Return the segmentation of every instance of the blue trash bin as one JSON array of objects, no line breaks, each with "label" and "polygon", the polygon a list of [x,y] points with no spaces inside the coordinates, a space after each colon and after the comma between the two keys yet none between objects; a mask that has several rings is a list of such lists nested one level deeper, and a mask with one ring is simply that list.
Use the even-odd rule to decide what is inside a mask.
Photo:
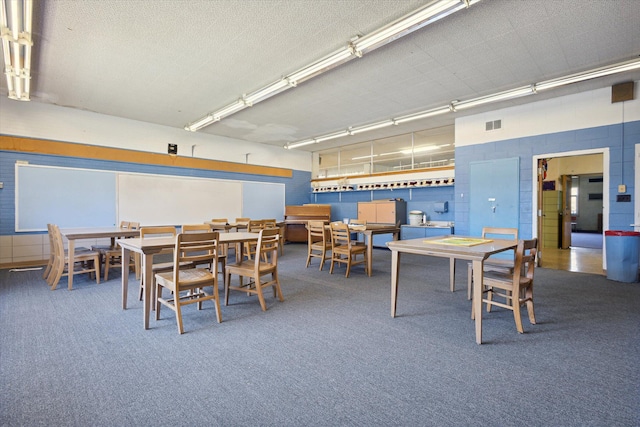
[{"label": "blue trash bin", "polygon": [[607,279],[623,282],[637,282],[640,262],[640,232],[613,230],[605,231],[607,275]]}]

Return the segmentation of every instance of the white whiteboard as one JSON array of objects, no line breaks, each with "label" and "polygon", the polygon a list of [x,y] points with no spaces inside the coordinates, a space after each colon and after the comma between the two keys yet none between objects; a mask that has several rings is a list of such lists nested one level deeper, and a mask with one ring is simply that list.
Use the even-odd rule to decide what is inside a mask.
[{"label": "white whiteboard", "polygon": [[15,232],[32,231],[46,231],[47,223],[54,223],[66,228],[112,226],[123,220],[136,221],[144,225],[180,225],[186,223],[200,223],[215,218],[227,217],[232,222],[236,217],[265,218],[274,218],[280,221],[284,219],[285,199],[285,184],[279,183],[193,177],[59,167],[16,163]]},{"label": "white whiteboard", "polygon": [[168,176],[133,174],[122,174],[118,174],[118,217],[122,219],[134,219],[145,225],[177,225],[189,223],[200,223],[215,218],[226,217],[232,219],[242,216],[242,182],[234,181]]}]

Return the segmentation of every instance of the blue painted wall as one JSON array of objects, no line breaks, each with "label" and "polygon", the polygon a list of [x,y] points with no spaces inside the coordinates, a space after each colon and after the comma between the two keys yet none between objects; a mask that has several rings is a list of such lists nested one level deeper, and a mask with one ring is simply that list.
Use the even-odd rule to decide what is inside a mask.
[{"label": "blue painted wall", "polygon": [[[46,155],[7,151],[0,151],[0,182],[3,182],[3,187],[0,191],[0,235],[15,235],[15,164],[17,160],[27,161],[33,165],[41,165],[80,168],[124,172],[130,172],[219,179],[281,183],[285,184],[285,205],[297,205],[308,203],[309,185],[312,173],[294,170],[292,178],[284,178],[196,169],[119,162]],[[87,203],[91,203],[92,194],[87,194]],[[40,233],[19,233],[23,234],[42,234]]]},{"label": "blue painted wall", "polygon": [[608,147],[610,156],[609,200],[610,204],[609,229],[632,230],[630,224],[634,222],[634,199],[631,203],[616,202],[617,186],[622,183],[627,185],[627,194],[634,195],[634,156],[635,144],[640,144],[640,121],[626,123],[507,140],[456,148],[455,187],[456,206],[455,217],[456,234],[469,234],[469,164],[474,161],[520,157],[520,198],[519,231],[522,238],[531,238],[533,212],[532,197],[535,183],[532,179],[533,156],[549,153],[556,153]]}]

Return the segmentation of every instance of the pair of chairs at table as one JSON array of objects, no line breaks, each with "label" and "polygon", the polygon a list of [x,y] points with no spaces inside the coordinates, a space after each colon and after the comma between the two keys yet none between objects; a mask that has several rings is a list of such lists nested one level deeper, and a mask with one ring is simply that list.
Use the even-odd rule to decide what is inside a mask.
[{"label": "pair of chairs at table", "polygon": [[[349,227],[349,225],[343,222],[331,222],[327,228],[327,222],[310,220],[307,224],[308,238],[308,251],[306,265],[307,269],[311,263],[311,259],[315,257],[320,258],[320,263],[319,270],[322,270],[327,259],[331,261],[330,270],[331,275],[334,269],[334,264],[345,264],[346,268],[345,277],[349,277],[352,265],[363,264],[366,272],[368,267],[366,254],[367,250],[364,240],[354,240],[352,235],[353,231]],[[366,226],[366,220],[350,220],[350,224],[358,226]]]},{"label": "pair of chairs at table", "polygon": [[[482,238],[500,238],[512,240],[518,244],[511,258],[491,257],[484,262],[482,301],[486,306],[489,313],[493,306],[501,307],[513,311],[516,328],[519,333],[523,333],[523,329],[520,310],[521,306],[526,305],[529,320],[532,325],[536,323],[534,310],[533,295],[533,283],[538,243],[537,239],[518,240],[518,228],[506,228],[484,227],[482,231]],[[326,229],[324,221],[308,221],[308,253],[306,267],[309,267],[312,257],[319,257],[321,271],[327,258],[327,252],[331,251],[331,274],[335,262],[347,263],[346,277],[348,277],[351,265],[355,263],[366,263],[365,246],[351,240],[350,233],[347,224],[337,223],[331,223],[330,234]],[[472,263],[468,262],[468,282],[467,291],[469,300],[471,300],[473,287],[473,272]],[[363,254],[363,260],[354,261],[358,254]],[[472,318],[476,317],[472,307]],[[494,300],[497,296],[501,300]]]}]

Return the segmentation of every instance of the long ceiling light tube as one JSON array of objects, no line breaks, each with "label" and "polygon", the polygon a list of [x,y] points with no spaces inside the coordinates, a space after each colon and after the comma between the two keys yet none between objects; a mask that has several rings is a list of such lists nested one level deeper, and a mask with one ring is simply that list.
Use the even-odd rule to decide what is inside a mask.
[{"label": "long ceiling light tube", "polygon": [[445,17],[454,12],[467,7],[471,4],[481,0],[441,0],[432,2],[417,10],[379,29],[356,40],[353,45],[358,55],[379,47]]},{"label": "long ceiling light tube", "polygon": [[300,147],[318,143],[319,142],[314,139],[309,139],[311,140],[307,140],[294,143],[288,144],[283,147],[286,149],[291,149],[298,148]]},{"label": "long ceiling light tube", "polygon": [[353,53],[347,46],[315,62],[310,65],[292,73],[286,76],[294,86],[319,74],[327,71],[353,58]]},{"label": "long ceiling light tube", "polygon": [[640,59],[635,59],[575,74],[556,79],[546,81],[501,92],[486,96],[463,101],[454,100],[448,105],[394,118],[389,120],[356,127],[351,127],[347,130],[313,138],[303,144],[297,142],[285,144],[284,148],[289,149],[297,148],[301,146],[364,132],[379,129],[393,124],[397,125],[408,122],[477,106],[534,94],[539,90],[545,90],[586,80],[640,69]]},{"label": "long ceiling light tube", "polygon": [[534,89],[532,85],[522,87],[494,94],[465,101],[455,101],[451,104],[456,111],[474,107],[485,104],[505,100],[511,99],[534,94]]},{"label": "long ceiling light tube", "polygon": [[0,35],[2,42],[4,69],[6,75],[9,99],[30,101],[30,76],[32,35],[32,16],[33,4],[32,0],[14,0],[10,1],[2,0],[0,27]]},{"label": "long ceiling light tube", "polygon": [[[346,47],[340,49],[286,76],[282,80],[243,96],[244,106],[219,117],[231,115],[247,106],[251,106],[275,94],[285,90],[338,66],[357,57],[361,57],[364,51],[368,52],[408,34],[461,9],[466,8],[481,0],[435,0],[427,5],[371,33],[347,43]],[[192,124],[187,124],[184,129],[192,130]],[[217,117],[217,112],[210,113]],[[286,81],[287,85],[279,82]]]},{"label": "long ceiling light tube", "polygon": [[288,88],[292,84],[286,79],[281,79],[271,84],[251,93],[244,95],[243,99],[245,103],[250,106],[254,104],[278,93]]},{"label": "long ceiling light tube", "polygon": [[188,131],[194,132],[216,121],[211,113],[201,118],[196,121],[186,125],[184,129]]},{"label": "long ceiling light tube", "polygon": [[635,59],[606,67],[602,67],[587,71],[566,76],[561,78],[544,81],[534,85],[534,90],[538,91],[550,89],[574,83],[605,76],[633,70],[640,69],[640,59]]},{"label": "long ceiling light tube", "polygon": [[436,108],[413,114],[399,117],[393,119],[394,123],[397,125],[408,122],[434,116],[451,112],[451,109],[449,105],[445,106]]},{"label": "long ceiling light tube", "polygon": [[394,125],[396,123],[392,120],[386,120],[384,121],[368,125],[357,127],[349,127],[348,131],[350,135],[355,135],[359,133],[370,131],[390,126]]}]

